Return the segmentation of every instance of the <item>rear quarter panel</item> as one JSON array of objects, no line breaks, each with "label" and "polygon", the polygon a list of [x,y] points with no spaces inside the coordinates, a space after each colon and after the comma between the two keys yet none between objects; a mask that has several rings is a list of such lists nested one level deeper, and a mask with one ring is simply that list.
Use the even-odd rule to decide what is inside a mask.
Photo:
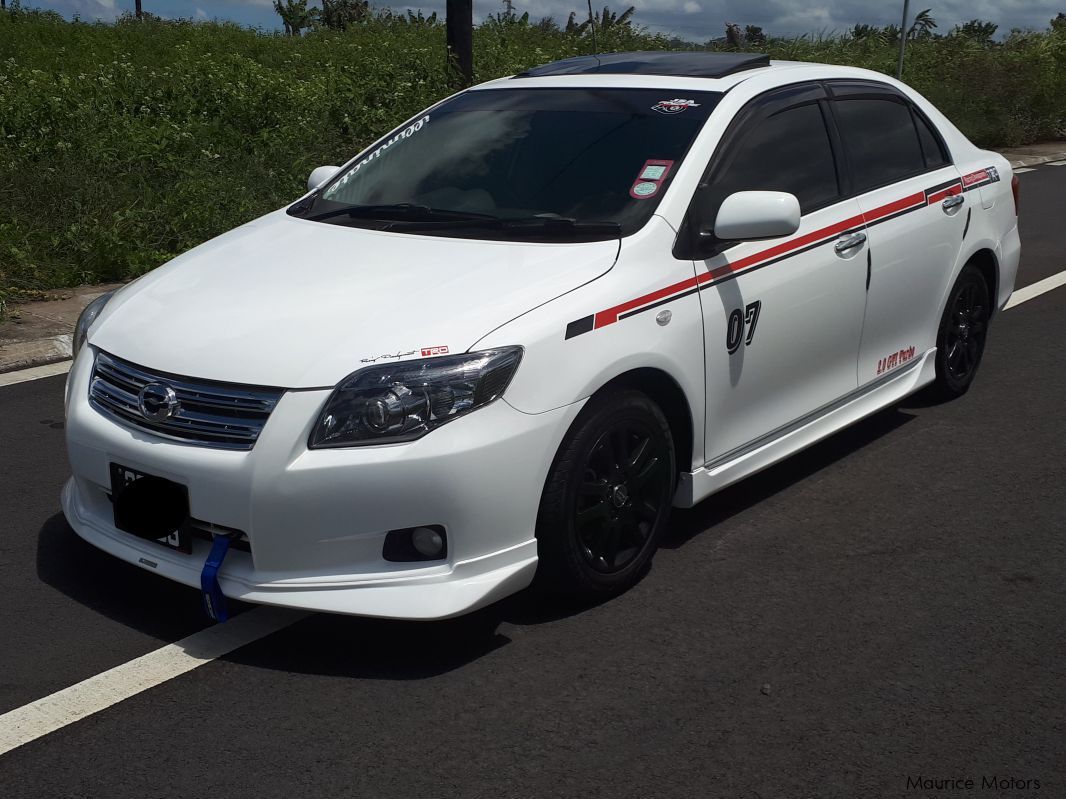
[{"label": "rear quarter panel", "polygon": [[973,197],[968,204],[971,214],[970,222],[948,290],[963,267],[978,253],[985,250],[993,252],[996,263],[996,285],[991,287],[995,294],[994,311],[1002,309],[1013,292],[1020,258],[1020,246],[1017,211],[1011,187],[1013,172],[1009,162],[999,154],[974,148],[965,157],[957,159],[956,163],[968,198]]}]

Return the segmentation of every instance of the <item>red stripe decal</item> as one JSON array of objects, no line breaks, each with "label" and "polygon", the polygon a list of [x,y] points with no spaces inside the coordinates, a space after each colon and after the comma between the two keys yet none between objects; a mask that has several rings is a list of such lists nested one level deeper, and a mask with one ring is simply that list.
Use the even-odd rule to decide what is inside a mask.
[{"label": "red stripe decal", "polygon": [[929,196],[928,199],[928,204],[931,205],[949,197],[961,193],[963,190],[961,184],[959,184],[948,188]]},{"label": "red stripe decal", "polygon": [[863,221],[868,224],[877,220],[891,215],[898,212],[909,209],[917,204],[924,205],[926,204],[924,191],[916,193],[897,201],[873,210],[863,215]]},{"label": "red stripe decal", "polygon": [[695,288],[709,281],[717,280],[736,272],[845,232],[851,229],[880,220],[893,214],[931,203],[962,190],[961,186],[955,185],[927,198],[924,191],[918,192],[894,202],[787,241],[702,274],[679,282],[596,313],[594,320],[594,330],[617,322],[620,315],[643,306]]},{"label": "red stripe decal", "polygon": [[616,322],[619,314],[694,287],[700,282],[697,278],[693,277],[651,293],[634,299],[595,314],[595,328],[599,328]]}]

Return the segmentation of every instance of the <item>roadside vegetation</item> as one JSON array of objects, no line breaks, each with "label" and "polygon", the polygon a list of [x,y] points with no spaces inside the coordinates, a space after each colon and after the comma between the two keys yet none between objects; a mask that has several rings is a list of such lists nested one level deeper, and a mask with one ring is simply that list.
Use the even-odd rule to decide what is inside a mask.
[{"label": "roadside vegetation", "polygon": [[[40,290],[136,277],[192,246],[300,196],[310,169],[324,163],[340,163],[412,113],[456,89],[446,61],[443,22],[434,17],[373,13],[344,0],[327,3],[329,20],[320,13],[301,18],[288,0],[277,9],[290,13],[289,34],[257,32],[231,24],[125,17],[112,25],[68,22],[53,14],[9,6],[0,16],[0,303],[34,297]],[[937,37],[935,27],[910,31],[904,78],[937,104],[978,144],[997,147],[1062,136],[1066,127],[1066,20],[1059,20],[1046,32],[1015,32],[997,40],[984,22]],[[474,33],[476,79],[508,75],[534,65],[579,54],[596,51],[700,48],[763,50],[777,58],[857,65],[894,73],[899,30],[858,27],[842,35],[777,39],[754,27],[730,26],[721,40],[695,44],[648,33],[630,11],[605,9],[591,26],[582,14],[563,21],[533,20],[506,10],[487,19]]]}]

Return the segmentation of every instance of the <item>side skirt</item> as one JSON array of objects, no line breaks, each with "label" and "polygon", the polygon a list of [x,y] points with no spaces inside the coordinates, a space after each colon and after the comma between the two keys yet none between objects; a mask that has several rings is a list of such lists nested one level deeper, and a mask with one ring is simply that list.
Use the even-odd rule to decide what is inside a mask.
[{"label": "side skirt", "polygon": [[832,404],[717,459],[694,471],[681,473],[674,507],[690,508],[712,494],[768,467],[810,446],[915,392],[935,379],[935,360],[936,348],[932,348],[910,364],[851,394]]}]

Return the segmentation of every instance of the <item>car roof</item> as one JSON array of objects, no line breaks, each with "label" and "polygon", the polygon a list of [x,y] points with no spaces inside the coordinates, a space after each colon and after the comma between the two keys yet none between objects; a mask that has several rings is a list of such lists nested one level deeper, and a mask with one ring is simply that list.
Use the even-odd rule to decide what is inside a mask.
[{"label": "car roof", "polygon": [[[761,54],[696,52],[622,53],[572,58],[532,68],[516,75],[492,80],[473,86],[470,90],[513,88],[606,88],[659,89],[725,92],[737,85],[756,76],[780,75],[786,71],[799,70],[810,73],[811,79],[816,79],[815,71],[826,70],[841,78],[845,69],[850,77],[861,77],[873,74],[863,70],[806,62],[770,60]],[[689,75],[700,68],[697,61],[705,61],[704,72],[722,72],[718,77]],[[646,61],[648,55],[683,57],[678,59],[658,58]],[[592,59],[600,59],[600,69]]]},{"label": "car roof", "polygon": [[639,51],[580,56],[553,62],[532,68],[515,76],[515,78],[529,78],[565,75],[614,74],[704,78],[721,78],[738,72],[770,66],[769,56],[761,53],[691,51],[691,52]]}]

